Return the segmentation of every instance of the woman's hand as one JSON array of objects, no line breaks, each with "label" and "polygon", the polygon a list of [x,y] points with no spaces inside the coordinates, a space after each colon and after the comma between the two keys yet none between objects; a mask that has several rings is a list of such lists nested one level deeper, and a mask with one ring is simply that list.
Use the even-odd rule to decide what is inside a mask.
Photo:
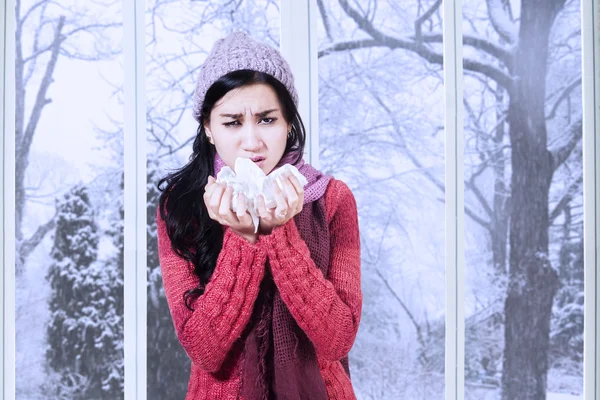
[{"label": "woman's hand", "polygon": [[270,234],[273,228],[279,226],[283,225],[295,216],[300,213],[303,207],[304,197],[304,191],[303,187],[296,177],[292,173],[287,173],[282,176],[282,190],[274,181],[273,186],[277,206],[273,209],[267,209],[265,204],[264,197],[259,196],[258,201],[258,213],[260,217],[259,230],[260,234]]},{"label": "woman's hand", "polygon": [[236,212],[231,211],[233,188],[224,184],[217,183],[213,177],[209,176],[207,185],[205,187],[205,192],[203,198],[209,214],[210,218],[218,222],[222,225],[227,226],[235,232],[249,241],[255,243],[257,236],[254,232],[255,230],[251,215],[247,212],[245,196],[241,193],[238,196],[236,203]]}]

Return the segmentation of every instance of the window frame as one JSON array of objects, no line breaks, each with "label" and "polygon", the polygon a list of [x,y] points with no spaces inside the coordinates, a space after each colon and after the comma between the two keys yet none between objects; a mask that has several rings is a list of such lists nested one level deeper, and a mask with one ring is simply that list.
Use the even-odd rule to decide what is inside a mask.
[{"label": "window frame", "polygon": [[15,395],[15,352],[16,342],[15,333],[15,223],[15,121],[14,117],[15,113],[15,43],[15,12],[14,1],[6,0],[0,9],[0,19],[3,37],[0,41],[0,70],[1,74],[0,85],[2,92],[2,101],[0,109],[0,115],[2,134],[0,141],[0,156],[3,160],[0,164],[0,175],[2,182],[0,221],[0,258],[2,262],[2,274],[0,274],[0,296],[2,303],[0,310],[2,321],[2,340],[0,352],[2,363],[0,368],[3,399],[13,399]]},{"label": "window frame", "polygon": [[[123,0],[123,53],[125,69],[124,89],[125,203],[124,264],[132,267],[124,270],[124,286],[132,289],[124,299],[124,324],[125,400],[146,400],[146,314],[147,308],[146,241],[145,42],[145,0]],[[464,311],[464,193],[462,153],[463,143],[462,76],[462,0],[445,0],[444,5],[444,87],[446,106],[446,203],[446,338],[445,399],[464,399],[465,316]],[[600,0],[581,0],[582,48],[584,209],[585,276],[584,354],[591,355],[584,358],[584,400],[600,400],[600,356],[598,335],[600,331],[600,299],[598,294],[600,280],[600,133]],[[15,115],[15,39],[14,34],[15,0],[4,0],[0,13],[3,37],[0,43],[0,89],[2,93],[0,112],[2,135],[0,142],[0,175],[2,182],[0,217],[0,258],[3,264],[0,279],[0,316],[2,321],[0,354],[1,362],[2,399],[14,399],[16,395],[15,334],[15,120],[10,117]],[[307,158],[318,168],[319,162],[318,87],[318,12],[316,0],[280,0],[281,32],[281,51],[290,64],[295,77],[300,100],[300,111],[307,128]]]}]

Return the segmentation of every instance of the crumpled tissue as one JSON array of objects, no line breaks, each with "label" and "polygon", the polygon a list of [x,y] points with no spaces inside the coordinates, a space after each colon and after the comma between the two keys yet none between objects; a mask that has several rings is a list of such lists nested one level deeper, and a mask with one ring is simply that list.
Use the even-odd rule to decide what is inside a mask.
[{"label": "crumpled tissue", "polygon": [[276,208],[275,194],[271,183],[276,182],[281,189],[282,187],[282,175],[286,172],[292,173],[299,181],[303,186],[307,184],[307,179],[300,173],[296,167],[290,164],[286,164],[271,173],[267,176],[259,166],[255,164],[252,160],[243,158],[237,158],[234,167],[235,171],[225,165],[217,175],[216,180],[217,183],[224,183],[228,186],[232,186],[234,191],[232,198],[232,211],[236,211],[237,198],[240,193],[243,193],[246,199],[246,208],[251,216],[255,229],[256,234],[259,225],[258,208],[258,199],[261,194],[264,198],[266,207],[270,209]]}]

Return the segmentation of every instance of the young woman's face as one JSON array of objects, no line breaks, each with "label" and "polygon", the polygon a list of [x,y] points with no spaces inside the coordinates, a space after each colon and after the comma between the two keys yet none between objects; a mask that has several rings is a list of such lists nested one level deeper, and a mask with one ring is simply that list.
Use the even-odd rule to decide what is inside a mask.
[{"label": "young woman's face", "polygon": [[270,173],[282,158],[286,145],[288,132],[292,125],[285,120],[275,91],[268,84],[254,84],[232,90],[216,103],[211,112],[209,125],[205,125],[206,132],[211,137],[218,154],[229,167],[233,168],[237,157],[252,159],[266,174]]}]

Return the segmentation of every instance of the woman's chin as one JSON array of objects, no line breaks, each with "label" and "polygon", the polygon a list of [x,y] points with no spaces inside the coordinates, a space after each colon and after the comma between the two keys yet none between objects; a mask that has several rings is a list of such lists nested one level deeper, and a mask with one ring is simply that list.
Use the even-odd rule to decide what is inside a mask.
[{"label": "woman's chin", "polygon": [[264,165],[260,166],[262,171],[267,175],[273,171],[274,167],[274,166],[267,165]]}]

